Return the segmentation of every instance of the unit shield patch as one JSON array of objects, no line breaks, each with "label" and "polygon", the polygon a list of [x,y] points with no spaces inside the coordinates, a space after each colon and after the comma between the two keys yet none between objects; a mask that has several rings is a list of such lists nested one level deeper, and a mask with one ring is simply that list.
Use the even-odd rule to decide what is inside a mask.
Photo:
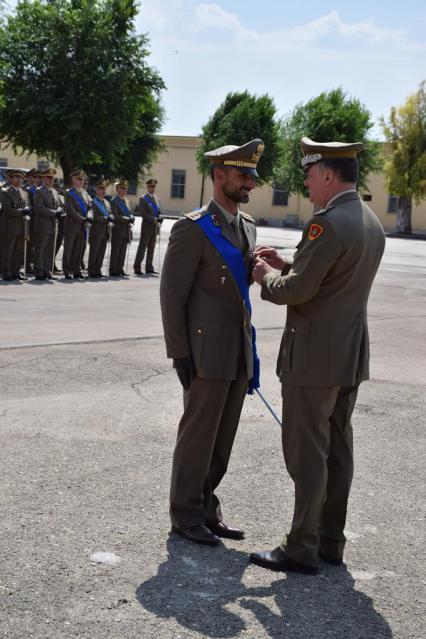
[{"label": "unit shield patch", "polygon": [[310,225],[309,232],[308,234],[309,240],[314,240],[318,238],[322,234],[324,230],[323,227],[317,224],[314,223]]}]

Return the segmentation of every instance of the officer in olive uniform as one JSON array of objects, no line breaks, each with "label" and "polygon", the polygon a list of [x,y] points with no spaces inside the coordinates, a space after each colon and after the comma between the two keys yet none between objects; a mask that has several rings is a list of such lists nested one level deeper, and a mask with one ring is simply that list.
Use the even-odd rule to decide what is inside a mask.
[{"label": "officer in olive uniform", "polygon": [[81,269],[81,264],[85,239],[91,219],[88,214],[90,209],[91,203],[89,196],[82,187],[86,174],[80,170],[76,170],[71,173],[72,183],[72,187],[65,192],[65,208],[66,214],[64,224],[64,242],[63,269],[66,279],[85,279]]},{"label": "officer in olive uniform", "polygon": [[367,322],[367,301],[385,246],[384,231],[377,217],[361,199],[356,189],[357,175],[357,155],[364,146],[360,143],[317,143],[302,137],[302,165],[306,173],[305,186],[309,189],[311,201],[320,208],[307,223],[293,260],[282,259],[274,248],[264,247],[259,249],[253,278],[262,286],[261,297],[276,304],[287,305],[287,319],[278,359],[277,372],[282,384],[283,406],[283,450],[287,469],[295,484],[295,508],[291,530],[280,546],[275,550],[251,554],[251,561],[265,568],[314,574],[318,572],[319,557],[333,565],[342,564],[345,541],[344,530],[348,498],[353,472],[353,454],[351,416],[355,405],[359,384],[369,376],[369,346]]},{"label": "officer in olive uniform", "polygon": [[[255,247],[256,229],[254,220],[239,209],[239,203],[246,203],[258,177],[256,166],[264,147],[262,140],[256,139],[240,147],[231,145],[205,153],[211,163],[211,176],[213,180],[213,199],[199,211],[187,214],[185,218],[176,222],[172,229],[163,267],[160,289],[162,316],[168,357],[172,360],[184,389],[184,411],[179,426],[173,461],[170,500],[170,512],[173,531],[196,543],[217,545],[221,537],[243,539],[243,531],[227,526],[222,520],[221,508],[215,492],[226,471],[249,381],[254,377],[253,333],[247,304],[243,303],[241,289],[251,282],[252,253]],[[234,259],[240,267],[241,285],[233,269]]]},{"label": "officer in olive uniform", "polygon": [[126,252],[131,242],[132,234],[132,226],[134,222],[134,216],[131,214],[129,204],[125,197],[129,183],[125,180],[121,180],[115,184],[117,194],[110,202],[112,214],[114,218],[114,225],[112,229],[111,248],[111,254],[109,272],[109,276],[126,276],[127,274],[124,270],[124,264],[126,256]]},{"label": "officer in olive uniform", "polygon": [[159,232],[161,223],[161,216],[160,204],[156,196],[155,191],[158,180],[150,179],[146,182],[147,193],[139,199],[139,203],[135,211],[135,215],[140,215],[142,218],[142,222],[140,239],[134,263],[134,272],[138,275],[142,274],[141,267],[146,251],[147,253],[145,269],[146,274],[154,274],[153,258],[154,254],[157,236]]},{"label": "officer in olive uniform", "polygon": [[29,197],[29,201],[31,209],[31,217],[29,225],[29,240],[27,243],[27,249],[26,270],[27,274],[32,274],[35,256],[35,233],[34,226],[35,222],[34,203],[34,195],[36,191],[42,184],[42,172],[35,168],[29,170],[25,175],[26,183],[25,189],[27,192]]},{"label": "officer in olive uniform", "polygon": [[20,280],[28,279],[19,272],[24,260],[24,249],[25,240],[28,239],[30,214],[31,210],[29,204],[29,200],[27,192],[22,187],[22,183],[24,176],[24,172],[17,170],[8,171],[9,186],[3,189],[1,194],[2,206],[2,271],[3,279],[7,281]]},{"label": "officer in olive uniform", "polygon": [[93,214],[93,218],[90,233],[90,242],[88,266],[88,273],[89,277],[98,278],[105,277],[102,273],[102,265],[113,219],[110,203],[105,198],[107,183],[101,179],[95,186],[95,195],[92,200]]},{"label": "officer in olive uniform", "polygon": [[36,280],[55,279],[53,275],[52,270],[54,260],[55,242],[55,237],[57,233],[58,222],[65,214],[59,195],[53,187],[54,179],[56,172],[52,167],[43,172],[43,185],[35,191],[33,200],[34,212],[35,253],[34,270]]}]

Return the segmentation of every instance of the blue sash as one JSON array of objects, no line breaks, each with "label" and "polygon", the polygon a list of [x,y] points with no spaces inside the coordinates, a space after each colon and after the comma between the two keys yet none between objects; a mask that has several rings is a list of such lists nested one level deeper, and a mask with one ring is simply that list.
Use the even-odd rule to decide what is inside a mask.
[{"label": "blue sash", "polygon": [[[246,267],[242,255],[241,251],[237,248],[222,235],[221,227],[214,224],[210,214],[207,214],[195,221],[203,231],[209,240],[224,259],[233,277],[245,306],[251,317],[252,309],[249,296],[249,285],[247,279]],[[260,388],[260,362],[257,354],[256,343],[256,332],[254,326],[252,326],[253,377],[249,381],[247,394],[252,395],[255,389]]]},{"label": "blue sash", "polygon": [[130,217],[130,212],[124,200],[123,200],[118,196],[117,195],[114,199],[117,203],[122,212],[125,217]]},{"label": "blue sash", "polygon": [[96,206],[100,211],[103,215],[104,217],[108,218],[109,216],[108,210],[103,202],[95,196],[93,199],[93,201],[96,205]]},{"label": "blue sash", "polygon": [[73,188],[68,191],[73,198],[78,204],[81,211],[83,217],[87,217],[87,206],[83,198],[82,198]]},{"label": "blue sash", "polygon": [[158,205],[156,201],[152,200],[148,194],[144,194],[143,198],[152,209],[153,211],[154,217],[157,218],[159,214],[159,209]]},{"label": "blue sash", "polygon": [[27,189],[29,193],[34,194],[37,189],[38,188],[34,185],[30,185],[32,186],[27,187]]}]

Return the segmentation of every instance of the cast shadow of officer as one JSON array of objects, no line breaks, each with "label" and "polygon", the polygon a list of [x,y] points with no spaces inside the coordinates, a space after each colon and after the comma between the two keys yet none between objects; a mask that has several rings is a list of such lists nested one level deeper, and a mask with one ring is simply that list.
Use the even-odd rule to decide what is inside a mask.
[{"label": "cast shadow of officer", "polygon": [[[157,574],[139,586],[136,592],[137,598],[143,607],[162,619],[175,619],[178,624],[203,636],[217,638],[228,638],[235,637],[249,626],[250,632],[255,632],[257,624],[252,622],[253,616],[263,630],[262,635],[275,639],[325,639],[331,637],[350,639],[389,639],[393,636],[390,627],[381,615],[374,609],[372,601],[367,595],[354,589],[354,580],[344,567],[328,569],[324,568],[320,577],[309,577],[290,573],[285,577],[272,582],[270,586],[245,586],[241,581],[248,566],[247,554],[224,546],[212,549],[197,546],[172,536],[167,542],[168,558],[159,568]],[[250,578],[255,585],[257,568],[251,567]],[[229,610],[229,604],[233,604],[233,610]],[[242,610],[250,611],[249,621],[247,613]],[[263,571],[259,575],[263,574],[274,575]]]},{"label": "cast shadow of officer", "polygon": [[288,573],[286,578],[277,580],[271,584],[276,612],[258,600],[246,598],[239,602],[241,607],[251,611],[272,639],[324,639],[328,638],[361,639],[391,639],[393,635],[389,625],[379,612],[375,610],[371,598],[365,594],[354,589],[354,579],[343,565],[338,568],[323,568],[320,577],[309,577]]},{"label": "cast shadow of officer", "polygon": [[139,586],[136,592],[137,598],[142,606],[162,619],[175,619],[180,625],[207,637],[224,638],[236,637],[247,626],[242,616],[225,607],[243,597],[258,597],[269,596],[273,594],[270,587],[246,588],[240,581],[247,567],[247,554],[224,546],[214,548],[200,547],[172,535],[167,542],[168,556],[167,560],[159,566],[158,573]]}]

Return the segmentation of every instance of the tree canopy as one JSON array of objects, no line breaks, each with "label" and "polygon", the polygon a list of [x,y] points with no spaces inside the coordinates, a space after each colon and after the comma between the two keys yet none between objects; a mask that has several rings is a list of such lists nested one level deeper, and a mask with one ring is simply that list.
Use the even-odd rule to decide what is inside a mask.
[{"label": "tree canopy", "polygon": [[18,4],[14,13],[6,16],[0,30],[0,137],[10,143],[15,151],[21,149],[60,163],[66,180],[73,167],[78,166],[112,177],[124,174],[131,179],[136,178],[140,168],[152,162],[160,144],[156,135],[162,123],[162,109],[159,103],[159,96],[164,84],[158,73],[147,65],[148,41],[146,36],[136,34],[134,24],[139,2],[131,0],[27,0]]},{"label": "tree canopy", "polygon": [[297,105],[290,115],[283,120],[282,129],[284,148],[284,154],[281,166],[277,167],[275,173],[275,181],[281,185],[290,193],[299,193],[306,195],[306,190],[303,184],[304,176],[300,162],[302,156],[300,141],[303,136],[307,136],[317,142],[337,141],[342,142],[362,142],[365,146],[359,158],[359,176],[358,185],[366,189],[366,180],[368,173],[379,169],[381,165],[379,143],[369,140],[368,134],[373,125],[370,112],[357,99],[348,97],[341,87],[328,92],[324,92],[304,104]]},{"label": "tree canopy", "polygon": [[228,93],[225,99],[208,121],[202,128],[202,143],[197,152],[197,164],[200,172],[203,173],[208,169],[209,163],[203,156],[205,152],[226,145],[242,145],[255,138],[261,138],[265,144],[265,150],[258,164],[259,183],[264,183],[271,179],[275,165],[280,162],[282,151],[279,120],[276,115],[276,109],[273,99],[268,95],[255,96],[245,92]]}]

